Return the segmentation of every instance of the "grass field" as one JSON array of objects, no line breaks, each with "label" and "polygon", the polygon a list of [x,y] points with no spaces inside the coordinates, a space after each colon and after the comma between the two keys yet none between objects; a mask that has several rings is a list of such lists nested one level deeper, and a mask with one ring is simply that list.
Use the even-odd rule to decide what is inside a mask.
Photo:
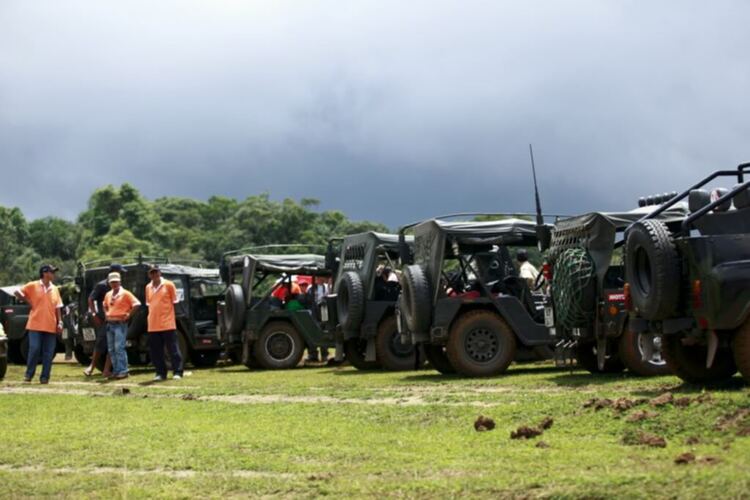
[{"label": "grass field", "polygon": [[[685,497],[748,497],[750,489],[750,392],[738,377],[725,386],[708,390],[682,384],[674,377],[643,379],[620,375],[593,377],[584,372],[555,369],[548,364],[514,366],[505,377],[478,380],[443,376],[429,370],[403,373],[359,372],[351,368],[304,368],[287,371],[251,372],[235,365],[196,371],[184,380],[148,385],[153,373],[139,369],[123,384],[86,379],[77,365],[55,364],[51,385],[22,384],[22,367],[13,366],[0,386],[0,496],[151,497],[311,496],[504,497]],[[510,439],[511,432],[522,426],[537,427],[546,416],[554,419],[551,427],[532,439]],[[496,429],[479,433],[473,426],[479,414],[493,418]],[[686,464],[674,460],[686,452]]]}]

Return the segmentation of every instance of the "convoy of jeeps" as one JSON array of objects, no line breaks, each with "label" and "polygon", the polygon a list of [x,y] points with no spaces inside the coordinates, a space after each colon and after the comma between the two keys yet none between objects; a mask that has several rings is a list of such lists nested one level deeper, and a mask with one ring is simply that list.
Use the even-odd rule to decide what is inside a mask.
[{"label": "convoy of jeeps", "polygon": [[[321,253],[297,253],[294,246],[280,245],[225,253],[218,268],[140,257],[124,265],[123,285],[142,299],[149,264],[159,263],[164,277],[176,283],[180,301],[176,304],[179,345],[184,357],[196,367],[213,366],[222,358],[256,369],[290,369],[301,364],[304,352],[335,349],[334,361],[347,361],[359,370],[413,370],[428,367],[444,374],[478,377],[501,375],[514,362],[554,359],[558,367],[577,365],[593,373],[628,371],[641,377],[673,373],[687,382],[704,384],[725,380],[738,372],[750,383],[750,179],[750,163],[715,172],[682,192],[643,198],[636,209],[623,212],[591,212],[575,216],[559,216],[546,224],[537,199],[536,219],[515,214],[467,214],[434,218],[401,227],[396,235],[368,232],[333,238]],[[87,298],[96,283],[106,278],[109,262],[80,264],[75,278],[79,300],[66,306],[66,334],[60,338],[59,352],[71,348],[79,363],[88,364],[96,340]],[[28,306],[15,300],[12,286],[0,287],[0,379],[8,362],[24,363]],[[144,307],[130,320],[127,349],[130,364],[148,364]],[[541,272],[533,280],[521,275],[514,256],[528,255]],[[735,187],[707,189],[718,179],[731,179]]]}]

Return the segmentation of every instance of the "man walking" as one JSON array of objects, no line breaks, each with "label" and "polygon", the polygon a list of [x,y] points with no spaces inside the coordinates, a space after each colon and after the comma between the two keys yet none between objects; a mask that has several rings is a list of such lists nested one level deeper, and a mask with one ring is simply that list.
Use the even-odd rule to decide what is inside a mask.
[{"label": "man walking", "polygon": [[[88,309],[91,316],[96,331],[95,344],[93,353],[91,363],[84,371],[85,376],[91,376],[101,357],[106,357],[102,373],[104,377],[108,377],[112,375],[112,362],[107,347],[106,320],[103,302],[106,294],[110,289],[107,278],[96,283],[88,298]],[[121,264],[114,263],[110,265],[109,272],[116,272],[121,275],[127,272]]]},{"label": "man walking", "polygon": [[107,345],[112,361],[114,379],[122,379],[128,377],[127,355],[125,347],[129,320],[140,306],[140,302],[132,293],[121,286],[120,273],[113,272],[108,275],[108,280],[111,290],[106,293],[103,303],[106,317]]},{"label": "man walking", "polygon": [[165,348],[169,349],[172,363],[173,379],[180,380],[183,374],[183,360],[178,346],[174,305],[179,302],[175,285],[170,281],[162,278],[160,268],[156,265],[152,265],[149,270],[150,283],[146,285],[145,293],[148,316],[147,326],[151,359],[156,371],[154,381],[161,381],[166,379],[167,371],[164,355]]},{"label": "man walking", "polygon": [[26,326],[29,345],[27,361],[27,367],[24,378],[24,382],[31,382],[34,376],[40,355],[42,359],[42,372],[40,378],[40,384],[48,384],[51,373],[51,367],[56,348],[57,337],[62,331],[63,325],[61,312],[63,305],[58,289],[53,283],[54,273],[59,269],[51,265],[46,264],[41,266],[39,272],[40,280],[30,282],[14,293],[17,298],[28,303],[31,309]]}]

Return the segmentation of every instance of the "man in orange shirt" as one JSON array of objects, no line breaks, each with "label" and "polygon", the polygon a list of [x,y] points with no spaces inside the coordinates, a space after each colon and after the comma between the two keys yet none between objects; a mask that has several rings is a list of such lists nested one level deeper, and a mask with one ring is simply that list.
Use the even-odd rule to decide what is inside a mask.
[{"label": "man in orange shirt", "polygon": [[152,265],[149,270],[150,283],[146,285],[145,294],[148,311],[147,329],[149,337],[149,343],[151,359],[156,371],[154,381],[161,381],[166,379],[167,371],[164,355],[165,348],[169,349],[172,361],[173,379],[180,380],[183,374],[183,360],[178,346],[174,305],[179,302],[176,287],[171,281],[162,278],[160,268],[156,265]]},{"label": "man in orange shirt", "polygon": [[112,378],[117,379],[128,378],[127,354],[125,349],[128,326],[129,321],[140,305],[138,299],[130,292],[121,286],[120,273],[113,272],[108,274],[108,282],[111,290],[106,293],[103,303],[106,319],[107,346],[112,360],[113,372]]},{"label": "man in orange shirt", "polygon": [[63,325],[61,312],[63,305],[61,297],[57,288],[52,282],[57,268],[48,264],[41,266],[39,272],[40,280],[27,283],[20,290],[15,292],[17,298],[28,303],[32,307],[26,325],[29,347],[24,382],[29,382],[33,379],[40,355],[42,356],[42,372],[40,378],[40,383],[47,384],[50,378],[52,361],[54,357],[58,334],[62,332]]}]

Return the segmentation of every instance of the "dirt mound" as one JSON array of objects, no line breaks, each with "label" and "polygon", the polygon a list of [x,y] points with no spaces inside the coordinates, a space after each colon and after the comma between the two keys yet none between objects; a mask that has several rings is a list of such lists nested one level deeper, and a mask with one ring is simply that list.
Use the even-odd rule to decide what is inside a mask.
[{"label": "dirt mound", "polygon": [[652,399],[649,404],[654,407],[662,406],[673,402],[674,398],[672,392],[666,392]]},{"label": "dirt mound", "polygon": [[540,448],[545,449],[550,447],[550,445],[544,441],[539,441],[535,446],[536,448]]},{"label": "dirt mound", "polygon": [[182,400],[191,401],[197,400],[198,398],[198,397],[190,393],[186,394],[183,394],[181,397]]},{"label": "dirt mound", "polygon": [[492,418],[481,415],[474,421],[474,427],[476,431],[480,432],[493,430],[497,426]]},{"label": "dirt mound", "polygon": [[641,445],[653,447],[665,448],[667,445],[666,439],[662,437],[643,431],[633,434],[626,434],[623,439],[623,443],[627,445]]},{"label": "dirt mound", "polygon": [[552,427],[554,421],[555,420],[551,417],[548,416],[543,419],[539,425],[539,428],[546,430]]},{"label": "dirt mound", "polygon": [[628,416],[626,420],[629,422],[637,422],[648,419],[658,416],[659,415],[655,412],[647,410],[637,410]]},{"label": "dirt mound", "polygon": [[699,437],[695,436],[690,436],[692,437],[688,437],[685,442],[689,445],[695,445],[700,443],[701,441],[701,439]]},{"label": "dirt mound", "polygon": [[131,392],[129,388],[125,387],[119,387],[113,391],[113,395],[116,396],[126,396],[130,394]]},{"label": "dirt mound", "polygon": [[512,431],[510,437],[512,439],[529,439],[541,435],[544,431],[536,427],[520,426],[516,431]]},{"label": "dirt mound", "polygon": [[613,402],[611,399],[605,398],[591,398],[583,404],[583,408],[589,408],[593,407],[597,411],[612,406]]},{"label": "dirt mound", "polygon": [[674,459],[675,464],[679,464],[682,465],[690,463],[695,462],[696,458],[694,454],[690,452],[686,452],[681,454]]}]

